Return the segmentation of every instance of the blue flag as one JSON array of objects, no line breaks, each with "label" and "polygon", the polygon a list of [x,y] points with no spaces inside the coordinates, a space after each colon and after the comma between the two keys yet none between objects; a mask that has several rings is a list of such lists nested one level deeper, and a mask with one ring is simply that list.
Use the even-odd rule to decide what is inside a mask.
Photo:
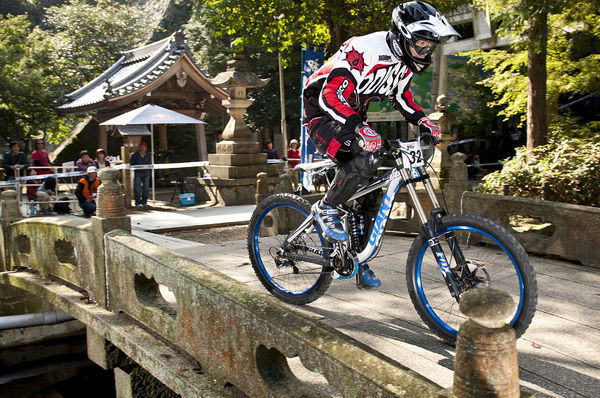
[{"label": "blue flag", "polygon": [[[315,50],[303,49],[303,62],[302,85],[302,90],[304,90],[306,83],[312,74],[318,70],[324,64],[324,51],[320,50]],[[314,145],[308,136],[308,133],[306,127],[302,125],[301,128],[301,163],[311,163],[315,157],[320,155],[315,153],[316,151]],[[310,173],[303,173],[302,184],[305,188],[309,190],[312,183]],[[300,113],[303,115],[303,105]]]}]

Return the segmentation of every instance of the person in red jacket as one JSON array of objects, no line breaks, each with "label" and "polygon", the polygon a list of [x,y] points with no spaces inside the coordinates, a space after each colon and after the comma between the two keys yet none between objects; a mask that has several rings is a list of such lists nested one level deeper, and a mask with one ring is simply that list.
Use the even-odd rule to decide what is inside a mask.
[{"label": "person in red jacket", "polygon": [[[303,92],[304,115],[303,122],[318,152],[326,155],[336,162],[338,169],[332,185],[324,198],[313,205],[312,212],[327,238],[344,242],[348,237],[336,207],[345,202],[376,173],[381,161],[378,155],[382,142],[381,136],[366,123],[367,108],[371,102],[380,102],[388,98],[409,122],[418,126],[422,137],[426,137],[435,142],[440,131],[414,101],[409,87],[413,74],[423,72],[432,63],[432,53],[441,42],[458,34],[439,11],[427,3],[420,1],[413,1],[399,5],[393,10],[390,30],[377,32],[363,36],[350,38],[343,44],[335,55],[309,78]],[[364,284],[375,288],[381,284],[366,264],[362,270]]]}]

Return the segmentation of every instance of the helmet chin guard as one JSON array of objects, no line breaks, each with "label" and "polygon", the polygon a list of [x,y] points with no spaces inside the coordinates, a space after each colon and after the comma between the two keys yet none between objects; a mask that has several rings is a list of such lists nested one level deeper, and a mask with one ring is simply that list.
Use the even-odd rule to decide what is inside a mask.
[{"label": "helmet chin guard", "polygon": [[420,1],[413,1],[399,5],[393,10],[390,31],[388,35],[388,44],[396,57],[403,60],[414,73],[418,73],[426,69],[432,62],[432,54],[438,44],[454,36],[460,36],[439,11],[427,3]]}]

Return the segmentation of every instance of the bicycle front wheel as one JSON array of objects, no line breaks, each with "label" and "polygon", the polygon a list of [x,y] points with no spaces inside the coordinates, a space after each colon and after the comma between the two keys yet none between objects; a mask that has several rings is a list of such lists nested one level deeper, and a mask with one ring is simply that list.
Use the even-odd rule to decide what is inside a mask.
[{"label": "bicycle front wheel", "polygon": [[268,197],[257,206],[251,218],[248,234],[248,251],[254,271],[265,288],[276,297],[285,302],[292,304],[305,304],[315,300],[324,294],[332,281],[331,272],[326,270],[325,261],[328,251],[325,245],[326,241],[316,223],[311,223],[287,244],[285,242],[289,235],[299,227],[306,220],[310,213],[310,204],[298,196],[284,193]]},{"label": "bicycle front wheel", "polygon": [[[533,317],[537,302],[537,285],[535,273],[524,250],[518,241],[506,230],[490,220],[474,215],[461,214],[443,216],[437,235],[449,265],[459,281],[461,294],[470,289],[487,286],[508,292],[513,298],[516,305],[513,313],[507,321],[515,330],[517,337],[521,336],[529,325]],[[458,327],[467,319],[459,310],[459,304],[451,295],[425,236],[422,232],[414,241],[408,254],[406,275],[409,294],[414,306],[421,318],[432,331],[448,343],[455,344]],[[457,253],[458,248],[466,260],[463,264],[459,264],[453,253]]]}]

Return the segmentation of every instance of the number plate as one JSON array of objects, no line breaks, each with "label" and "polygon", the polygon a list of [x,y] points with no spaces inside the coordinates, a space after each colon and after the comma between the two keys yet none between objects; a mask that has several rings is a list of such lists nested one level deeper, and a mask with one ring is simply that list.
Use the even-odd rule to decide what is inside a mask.
[{"label": "number plate", "polygon": [[402,153],[402,157],[403,167],[407,169],[414,167],[423,166],[424,164],[423,153],[422,155],[421,147],[419,142],[411,141],[413,142],[402,142],[400,148]]}]

